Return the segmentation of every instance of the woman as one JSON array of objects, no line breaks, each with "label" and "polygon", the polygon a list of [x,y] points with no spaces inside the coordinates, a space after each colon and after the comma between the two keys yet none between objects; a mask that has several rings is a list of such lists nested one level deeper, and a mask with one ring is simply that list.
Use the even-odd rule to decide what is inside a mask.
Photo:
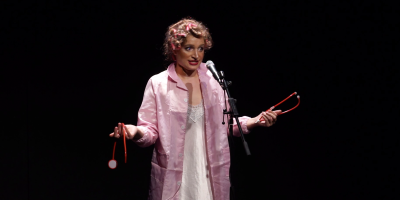
[{"label": "woman", "polygon": [[[149,199],[199,199],[203,200],[212,199],[220,200],[229,199],[229,191],[230,187],[229,174],[230,158],[228,140],[228,124],[222,125],[223,113],[225,106],[223,90],[207,69],[203,61],[205,51],[212,47],[212,39],[208,30],[202,23],[192,19],[183,19],[168,28],[164,44],[164,54],[172,61],[167,70],[151,77],[146,86],[142,104],[139,110],[137,126],[131,125],[124,125],[127,133],[126,138],[131,139],[139,146],[144,147],[155,144],[152,160],[151,181]],[[276,111],[264,112],[253,118],[244,116],[239,118],[244,133],[246,134],[255,126],[269,127],[275,123],[280,110]],[[123,126],[120,122],[110,137],[120,138]],[[239,137],[238,125],[234,124],[234,135]],[[254,123],[262,117],[266,120],[260,123]]]}]

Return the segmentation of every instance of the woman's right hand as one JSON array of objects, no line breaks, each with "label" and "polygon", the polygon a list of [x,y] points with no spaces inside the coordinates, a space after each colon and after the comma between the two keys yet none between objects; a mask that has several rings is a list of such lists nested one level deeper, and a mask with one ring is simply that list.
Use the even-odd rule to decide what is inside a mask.
[{"label": "woman's right hand", "polygon": [[122,138],[123,134],[122,130],[124,129],[126,134],[126,139],[133,139],[136,135],[138,132],[138,128],[136,126],[132,125],[125,125],[122,123],[118,123],[118,126],[115,127],[113,132],[110,134],[108,135],[111,137],[118,138]]}]

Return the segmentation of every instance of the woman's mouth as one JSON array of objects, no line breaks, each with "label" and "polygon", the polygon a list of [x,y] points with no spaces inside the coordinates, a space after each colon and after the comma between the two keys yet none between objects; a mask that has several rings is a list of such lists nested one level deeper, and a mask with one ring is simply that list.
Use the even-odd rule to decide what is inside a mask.
[{"label": "woman's mouth", "polygon": [[192,65],[196,65],[200,62],[198,61],[189,61],[189,64]]}]

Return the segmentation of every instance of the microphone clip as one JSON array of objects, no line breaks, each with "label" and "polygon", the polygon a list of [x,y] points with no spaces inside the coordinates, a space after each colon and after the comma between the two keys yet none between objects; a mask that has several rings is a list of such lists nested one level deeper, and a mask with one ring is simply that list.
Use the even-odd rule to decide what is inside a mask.
[{"label": "microphone clip", "polygon": [[[220,79],[219,83],[224,90],[226,89],[224,83],[225,75],[223,71],[221,71],[219,72],[220,78]],[[229,81],[225,80],[228,87],[232,85],[232,81]]]}]

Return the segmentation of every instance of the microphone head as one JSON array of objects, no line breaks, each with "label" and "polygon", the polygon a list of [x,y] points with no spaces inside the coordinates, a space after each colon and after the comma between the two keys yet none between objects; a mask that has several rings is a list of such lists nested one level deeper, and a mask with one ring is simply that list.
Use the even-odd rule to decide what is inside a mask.
[{"label": "microphone head", "polygon": [[209,68],[215,65],[214,64],[214,63],[210,60],[209,59],[206,63],[207,68]]},{"label": "microphone head", "polygon": [[218,73],[216,69],[215,70],[215,66],[214,63],[210,60],[206,62],[206,65],[208,69],[212,74],[216,81],[217,80],[219,82],[220,82],[220,78]]}]

